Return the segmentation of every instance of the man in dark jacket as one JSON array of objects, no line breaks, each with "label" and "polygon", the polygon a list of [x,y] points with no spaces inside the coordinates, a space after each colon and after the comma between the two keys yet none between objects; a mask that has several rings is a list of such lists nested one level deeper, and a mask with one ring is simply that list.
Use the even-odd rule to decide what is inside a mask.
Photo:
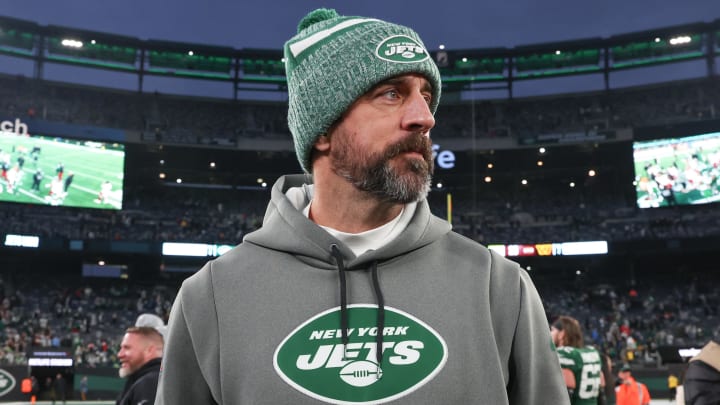
[{"label": "man in dark jacket", "polygon": [[720,333],[716,333],[716,336],[701,350],[699,354],[691,359],[685,375],[685,380],[683,384],[684,390],[685,405],[715,405],[720,404]]},{"label": "man in dark jacket", "polygon": [[[139,316],[136,326],[128,328],[122,342],[118,355],[121,365],[119,372],[120,377],[128,379],[116,403],[118,405],[150,405],[154,403],[156,394],[164,342],[163,334],[164,330],[164,324],[159,318],[153,315],[146,314]],[[157,319],[157,323],[153,322],[142,322],[150,318]]]}]

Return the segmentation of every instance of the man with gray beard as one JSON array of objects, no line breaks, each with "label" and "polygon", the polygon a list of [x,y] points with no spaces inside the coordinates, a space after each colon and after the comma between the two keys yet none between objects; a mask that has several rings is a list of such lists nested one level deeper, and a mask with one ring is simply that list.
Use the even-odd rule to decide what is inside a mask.
[{"label": "man with gray beard", "polygon": [[318,9],[301,19],[297,34],[284,45],[289,102],[288,121],[303,174],[283,176],[275,184],[261,229],[245,236],[242,243],[185,280],[173,304],[156,405],[369,403],[424,404],[562,405],[569,403],[540,299],[527,273],[514,263],[451,230],[451,225],[431,214],[427,201],[433,167],[430,135],[442,88],[439,70],[413,29],[372,18],[339,16],[334,10]]}]

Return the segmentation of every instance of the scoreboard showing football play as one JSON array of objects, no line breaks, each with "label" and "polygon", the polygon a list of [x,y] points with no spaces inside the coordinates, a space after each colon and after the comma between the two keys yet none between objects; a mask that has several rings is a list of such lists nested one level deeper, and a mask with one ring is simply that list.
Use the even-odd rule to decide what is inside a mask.
[{"label": "scoreboard showing football play", "polygon": [[681,137],[639,141],[633,142],[633,147],[635,179],[634,183],[637,197],[637,207],[642,208],[649,208],[680,205],[705,204],[720,201],[720,132],[715,132]]},{"label": "scoreboard showing football play", "polygon": [[123,144],[29,134],[25,132],[14,131],[8,127],[3,127],[0,131],[0,202],[10,202],[43,205],[122,210],[124,180],[125,148]]}]

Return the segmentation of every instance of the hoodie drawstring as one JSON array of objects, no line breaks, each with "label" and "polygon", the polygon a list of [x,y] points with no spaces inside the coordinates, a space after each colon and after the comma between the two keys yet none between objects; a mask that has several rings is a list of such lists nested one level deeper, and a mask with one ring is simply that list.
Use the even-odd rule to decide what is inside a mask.
[{"label": "hoodie drawstring", "polygon": [[341,306],[340,317],[341,337],[341,341],[346,349],[349,340],[348,337],[347,332],[349,325],[347,310],[347,287],[344,263],[342,255],[337,246],[334,243],[331,247],[331,251],[335,259],[338,268],[340,283],[340,294]]},{"label": "hoodie drawstring", "polygon": [[376,324],[377,329],[376,342],[376,357],[378,365],[382,365],[383,353],[383,345],[384,335],[383,333],[385,324],[384,309],[384,298],[380,286],[377,271],[377,261],[373,261],[372,272],[373,286],[376,296],[378,310]]},{"label": "hoodie drawstring", "polygon": [[[347,285],[344,261],[341,253],[334,243],[331,247],[331,252],[336,262],[338,269],[340,284],[340,304],[341,308],[340,313],[341,341],[346,352],[347,345],[349,341],[348,334],[349,324],[347,306]],[[372,275],[373,288],[375,293],[378,307],[376,326],[377,331],[376,338],[376,358],[378,365],[382,365],[383,356],[382,349],[384,340],[383,333],[385,324],[384,309],[384,298],[380,286],[377,270],[377,261],[374,261],[371,269]]]}]

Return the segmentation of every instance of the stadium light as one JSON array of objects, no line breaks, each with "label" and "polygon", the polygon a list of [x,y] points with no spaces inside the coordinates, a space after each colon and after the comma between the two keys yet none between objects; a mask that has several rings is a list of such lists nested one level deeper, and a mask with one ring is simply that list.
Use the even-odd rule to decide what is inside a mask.
[{"label": "stadium light", "polygon": [[527,185],[528,183],[527,179],[522,179],[521,184],[523,185]]},{"label": "stadium light", "polygon": [[588,172],[588,176],[593,177],[597,175],[595,174],[597,174],[595,170],[591,169]]},{"label": "stadium light", "polygon": [[492,182],[492,177],[488,176],[487,175],[484,179],[485,182],[488,183]]},{"label": "stadium light", "polygon": [[680,45],[689,43],[692,41],[691,37],[687,36],[680,36],[669,39],[669,43],[672,45]]},{"label": "stadium light", "polygon": [[538,167],[542,167],[544,164],[545,163],[541,160],[539,160],[538,159],[537,164]]},{"label": "stadium light", "polygon": [[83,42],[81,41],[70,39],[63,39],[61,42],[62,45],[67,47],[76,48],[82,48],[83,46]]}]

